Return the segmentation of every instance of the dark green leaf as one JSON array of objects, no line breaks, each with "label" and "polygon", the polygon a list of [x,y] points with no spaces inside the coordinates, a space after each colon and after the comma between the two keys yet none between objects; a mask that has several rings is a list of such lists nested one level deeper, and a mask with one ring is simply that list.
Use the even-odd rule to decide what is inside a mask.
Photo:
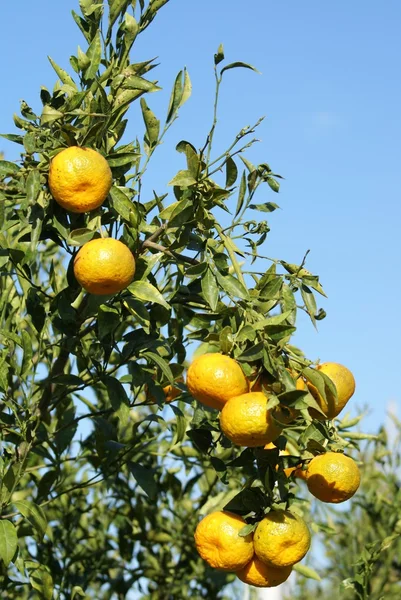
[{"label": "dark green leaf", "polygon": [[235,161],[229,156],[226,160],[225,164],[226,168],[226,187],[231,187],[236,181],[238,174],[238,170]]},{"label": "dark green leaf", "polygon": [[154,477],[153,473],[150,469],[143,466],[137,463],[129,462],[128,465],[129,470],[138,484],[148,496],[152,501],[156,498],[158,494],[158,487]]},{"label": "dark green leaf", "polygon": [[210,268],[208,268],[205,274],[202,278],[201,283],[202,294],[204,298],[207,302],[212,310],[215,311],[218,304],[219,292],[217,284],[216,278]]},{"label": "dark green leaf", "polygon": [[158,366],[170,384],[174,384],[174,376],[168,363],[159,355],[152,352],[143,352],[141,355]]},{"label": "dark green leaf", "polygon": [[182,80],[183,75],[183,71],[180,71],[176,77],[170,100],[166,122],[168,124],[172,120],[181,104],[183,97],[184,90]]},{"label": "dark green leaf", "polygon": [[222,68],[221,73],[222,74],[227,70],[240,67],[250,69],[258,73],[260,73],[256,68],[249,64],[241,61],[237,61],[229,64]]},{"label": "dark green leaf", "polygon": [[235,213],[235,217],[237,217],[241,210],[242,209],[245,197],[246,189],[246,176],[245,171],[243,171],[238,196],[237,204]]},{"label": "dark green leaf", "polygon": [[278,208],[280,207],[277,204],[269,202],[261,204],[251,204],[250,203],[249,208],[263,212],[268,212],[268,213],[272,212]]},{"label": "dark green leaf", "polygon": [[103,339],[114,331],[118,327],[121,322],[121,318],[118,311],[114,308],[108,306],[103,304],[99,307],[98,316],[98,331],[99,339]]}]

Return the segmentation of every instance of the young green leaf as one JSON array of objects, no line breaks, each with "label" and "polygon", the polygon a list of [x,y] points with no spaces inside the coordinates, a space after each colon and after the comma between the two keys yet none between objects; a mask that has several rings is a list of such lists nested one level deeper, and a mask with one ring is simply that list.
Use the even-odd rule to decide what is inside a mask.
[{"label": "young green leaf", "polygon": [[148,282],[142,281],[135,281],[128,287],[128,291],[137,298],[146,302],[153,302],[161,305],[168,309],[172,307],[165,301],[162,295],[157,288]]},{"label": "young green leaf", "polygon": [[3,519],[4,520],[0,520],[0,557],[3,562],[5,567],[9,565],[13,558],[16,552],[18,546],[18,542],[17,533],[15,527],[11,521]]}]

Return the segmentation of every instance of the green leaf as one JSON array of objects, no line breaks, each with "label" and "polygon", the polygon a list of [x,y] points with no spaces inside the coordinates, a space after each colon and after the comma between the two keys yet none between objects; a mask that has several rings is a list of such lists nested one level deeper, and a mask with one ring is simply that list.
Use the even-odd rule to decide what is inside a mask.
[{"label": "green leaf", "polygon": [[17,533],[15,527],[11,521],[2,519],[0,522],[0,557],[6,567],[10,564],[16,552],[18,546],[18,542]]},{"label": "green leaf", "polygon": [[99,307],[98,314],[98,334],[100,339],[103,339],[111,333],[119,326],[121,322],[121,318],[119,312],[115,309],[104,304]]},{"label": "green leaf", "polygon": [[202,295],[209,305],[213,312],[216,310],[218,304],[219,294],[219,290],[217,284],[216,278],[210,268],[208,268],[204,276],[202,277],[201,282]]},{"label": "green leaf", "polygon": [[112,28],[119,15],[123,13],[127,8],[130,3],[130,0],[108,0],[109,10],[109,21],[107,38],[109,38]]},{"label": "green leaf", "polygon": [[236,360],[243,362],[253,362],[260,359],[263,355],[264,347],[264,342],[260,342],[252,346],[246,350],[240,355],[236,357]]},{"label": "green leaf", "polygon": [[133,462],[128,462],[128,466],[129,470],[138,484],[152,501],[157,497],[158,493],[158,487],[156,481],[155,481],[153,472],[149,469],[137,463]]},{"label": "green leaf", "polygon": [[280,208],[277,204],[270,202],[266,202],[268,203],[258,204],[250,204],[248,208],[256,210],[263,212],[265,212],[269,213],[274,211],[279,208]]},{"label": "green leaf", "polygon": [[243,285],[240,281],[233,276],[229,274],[223,275],[218,271],[216,270],[215,274],[219,284],[227,294],[231,297],[237,297],[245,300],[249,299],[249,294],[247,289]]},{"label": "green leaf", "polygon": [[26,188],[27,202],[31,205],[35,203],[38,197],[41,188],[40,179],[40,172],[36,169],[32,169],[29,173],[26,182]]},{"label": "green leaf", "polygon": [[124,79],[123,85],[125,89],[133,89],[142,90],[148,92],[154,92],[159,91],[162,89],[154,83],[145,79],[141,77],[132,75]]},{"label": "green leaf", "polygon": [[130,199],[122,190],[122,189],[115,185],[114,184],[110,190],[109,194],[111,198],[111,206],[125,221],[130,222],[130,212],[136,212],[136,207]]},{"label": "green leaf", "polygon": [[84,591],[83,591],[82,587],[78,586],[74,586],[72,590],[71,596],[71,600],[77,600],[78,598],[82,598],[85,600],[88,598]]},{"label": "green leaf", "polygon": [[87,56],[90,60],[90,64],[88,66],[84,71],[85,79],[88,80],[94,79],[99,68],[101,60],[102,49],[101,42],[100,31],[97,32],[90,45],[87,51]]},{"label": "green leaf", "polygon": [[315,326],[315,315],[317,311],[317,307],[315,298],[313,292],[305,285],[301,285],[301,294],[305,304],[305,306],[312,322]]},{"label": "green leaf", "polygon": [[170,384],[174,384],[174,376],[168,363],[161,357],[159,355],[152,352],[142,352],[141,355],[158,366],[161,370],[165,377],[166,377]]},{"label": "green leaf", "polygon": [[237,204],[235,213],[235,217],[237,217],[241,210],[242,209],[245,197],[246,189],[246,176],[245,171],[243,171],[238,196]]},{"label": "green leaf", "polygon": [[214,61],[215,65],[217,65],[224,60],[224,49],[223,44],[220,44],[218,48],[217,52],[214,56]]},{"label": "green leaf", "polygon": [[87,228],[80,228],[72,231],[67,239],[67,242],[69,245],[78,247],[83,245],[94,238],[99,236],[98,232]]},{"label": "green leaf", "polygon": [[291,314],[293,310],[289,310],[276,315],[263,319],[254,323],[253,326],[255,330],[263,329],[268,326],[282,324]]},{"label": "green leaf", "polygon": [[62,374],[56,376],[52,378],[52,383],[54,383],[60,385],[67,385],[80,386],[85,384],[84,380],[77,376],[72,374]]},{"label": "green leaf", "polygon": [[165,301],[162,295],[157,288],[148,282],[142,281],[135,281],[128,287],[128,291],[134,296],[139,299],[147,302],[151,302],[159,304],[163,306],[168,309],[172,307]]},{"label": "green leaf", "polygon": [[226,169],[226,187],[231,187],[236,181],[238,174],[238,169],[235,162],[232,158],[231,156],[228,156],[225,163]]},{"label": "green leaf", "polygon": [[20,168],[17,164],[7,161],[3,160],[0,160],[0,179],[17,174],[19,172]]},{"label": "green leaf", "polygon": [[245,537],[254,532],[257,526],[257,523],[253,524],[249,524],[244,526],[238,533],[239,536],[244,537]]},{"label": "green leaf", "polygon": [[191,95],[192,91],[192,85],[188,72],[186,68],[184,68],[184,77],[183,90],[181,100],[179,104],[179,107],[183,106],[184,103],[188,100]]},{"label": "green leaf", "polygon": [[47,520],[43,509],[31,501],[23,500],[25,501],[18,501],[13,503],[15,507],[29,522],[38,532],[40,541],[42,540],[46,532],[47,528]]},{"label": "green leaf", "polygon": [[321,579],[319,575],[316,571],[311,568],[301,564],[298,563],[293,566],[293,570],[297,571],[297,572],[306,577],[317,581],[321,581]]},{"label": "green leaf", "polygon": [[194,213],[193,204],[192,200],[188,198],[184,200],[179,201],[172,212],[168,224],[168,228],[174,227],[178,227],[182,225],[186,224],[192,221],[194,217]]},{"label": "green leaf", "polygon": [[260,74],[260,73],[256,68],[249,64],[241,61],[237,61],[229,64],[222,68],[221,73],[221,75],[226,71],[230,69],[242,67],[243,68],[249,69],[255,71],[255,72]]},{"label": "green leaf", "polygon": [[183,99],[184,90],[182,80],[183,75],[183,71],[181,70],[176,77],[175,81],[171,95],[169,104],[167,117],[166,122],[167,124],[172,120],[181,104]]},{"label": "green leaf", "polygon": [[141,98],[140,103],[142,111],[143,118],[145,123],[146,130],[145,143],[151,150],[157,145],[160,129],[160,122],[148,106],[144,98]]},{"label": "green leaf", "polygon": [[279,191],[280,185],[274,178],[270,177],[266,177],[265,181],[266,180],[269,186],[274,192],[278,193]]},{"label": "green leaf", "polygon": [[52,577],[48,569],[44,565],[40,565],[31,561],[26,561],[26,565],[30,575],[29,579],[30,579],[31,586],[41,594],[41,600],[52,600],[53,596],[54,586]]},{"label": "green leaf", "polygon": [[77,91],[77,87],[74,81],[66,71],[60,67],[54,62],[50,56],[48,56],[48,59],[58,76],[63,83],[68,85],[72,87]]},{"label": "green leaf", "polygon": [[51,123],[59,119],[63,118],[64,114],[60,111],[57,110],[49,105],[45,105],[43,109],[42,114],[40,119],[41,125],[43,125]]},{"label": "green leaf", "polygon": [[129,400],[126,392],[119,380],[114,377],[108,375],[101,378],[106,387],[110,403],[113,410],[123,426],[125,426],[129,423],[130,413]]},{"label": "green leaf", "polygon": [[197,181],[189,170],[180,170],[177,174],[169,183],[168,185],[175,186],[183,188],[186,188],[197,183]]}]

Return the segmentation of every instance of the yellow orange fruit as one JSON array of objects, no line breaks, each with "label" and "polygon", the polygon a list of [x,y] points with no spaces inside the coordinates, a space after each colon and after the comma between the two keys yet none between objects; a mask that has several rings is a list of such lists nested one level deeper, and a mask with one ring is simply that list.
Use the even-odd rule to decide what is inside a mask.
[{"label": "yellow orange fruit", "polygon": [[346,501],[354,495],[360,484],[360,472],[358,467],[354,460],[340,453],[328,452],[327,453],[314,457],[308,465],[306,482],[310,493],[323,502],[332,503],[340,503]]},{"label": "yellow orange fruit", "polygon": [[[309,390],[319,405],[321,409],[328,419],[334,419],[341,411],[355,392],[355,380],[350,370],[346,367],[338,363],[328,362],[317,366],[317,370],[330,378],[336,388],[337,394],[337,400],[334,396],[326,387],[326,399],[324,399],[315,386],[309,382],[307,384]],[[318,419],[323,419],[322,415],[312,409],[313,416]]]},{"label": "yellow orange fruit", "polygon": [[187,376],[187,387],[192,396],[200,402],[209,407],[221,410],[227,401],[233,397],[248,391],[248,382],[240,366],[234,359],[220,353],[206,353],[196,358],[192,363],[188,369]]},{"label": "yellow orange fruit", "polygon": [[292,566],[280,567],[282,568],[267,565],[255,556],[245,567],[236,572],[237,577],[246,584],[258,587],[274,587],[279,585],[286,581],[291,573],[292,569]]},{"label": "yellow orange fruit", "polygon": [[311,538],[309,530],[304,520],[299,516],[289,511],[270,511],[258,525],[254,534],[254,541],[255,553],[260,560],[270,566],[281,567],[291,566],[300,561],[309,550]]},{"label": "yellow orange fruit", "polygon": [[112,175],[111,170],[105,158],[97,150],[75,146],[71,146],[57,154],[51,161],[48,181],[50,190],[53,197],[63,208],[72,212],[81,213],[93,210],[101,206],[108,194],[112,184]]},{"label": "yellow orange fruit", "polygon": [[279,437],[281,430],[274,422],[270,411],[266,409],[268,400],[264,393],[260,392],[250,392],[233,397],[227,401],[222,410],[220,416],[220,426],[224,434],[236,445],[252,447],[263,446]]},{"label": "yellow orange fruit", "polygon": [[239,515],[225,511],[216,511],[203,518],[198,525],[195,532],[195,541],[196,547],[200,555],[211,567],[227,571],[235,571],[241,569],[252,559],[254,552],[253,542],[251,533],[244,537],[238,535],[239,531],[247,524]]},{"label": "yellow orange fruit", "polygon": [[91,294],[100,295],[105,295],[114,294],[126,288],[131,282],[135,273],[135,260],[131,252],[127,246],[118,240],[111,238],[95,239],[83,245],[76,256],[74,262],[74,273],[77,280],[83,288]]}]

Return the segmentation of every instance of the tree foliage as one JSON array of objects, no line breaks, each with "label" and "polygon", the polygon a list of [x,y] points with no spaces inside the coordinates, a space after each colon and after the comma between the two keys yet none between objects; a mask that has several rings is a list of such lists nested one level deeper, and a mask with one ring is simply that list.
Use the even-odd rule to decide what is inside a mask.
[{"label": "tree foliage", "polygon": [[[80,0],[80,13],[71,13],[83,36],[83,45],[71,59],[69,71],[49,59],[58,79],[52,91],[40,89],[42,108],[37,114],[23,101],[14,121],[19,132],[2,136],[21,146],[20,161],[0,160],[0,254],[2,313],[0,336],[1,442],[1,494],[0,547],[2,599],[29,599],[125,598],[131,589],[148,598],[224,598],[224,586],[234,579],[231,574],[213,572],[198,558],[193,545],[193,532],[200,514],[224,507],[247,516],[250,527],[271,507],[294,506],[302,512],[295,485],[284,476],[283,468],[299,464],[325,448],[342,449],[355,443],[347,429],[339,431],[334,423],[312,419],[309,408],[320,409],[310,392],[297,390],[293,373],[301,373],[324,395],[334,387],[291,342],[299,310],[306,311],[314,325],[326,315],[317,305],[315,294],[325,295],[318,278],[300,265],[261,255],[270,227],[264,217],[278,207],[267,194],[278,193],[280,178],[266,162],[254,165],[246,157],[246,150],[255,143],[254,133],[260,122],[243,128],[217,157],[213,149],[220,87],[234,68],[256,69],[241,61],[226,63],[222,45],[214,57],[216,88],[214,119],[201,148],[184,139],[175,148],[182,156],[182,169],[149,198],[141,183],[154,155],[191,93],[191,81],[186,68],[177,74],[163,120],[152,113],[150,94],[162,89],[154,77],[155,59],[131,63],[131,48],[169,0],[98,0]],[[287,424],[274,412],[283,429],[280,448],[290,441],[293,455],[281,458],[277,450],[237,449],[221,434],[217,414],[197,404],[187,392],[182,376],[195,343],[201,351],[220,351],[235,357],[250,378],[263,372],[272,391],[268,408],[289,407],[297,411],[297,420]],[[105,156],[113,172],[113,186],[103,207],[86,214],[66,213],[51,197],[47,183],[50,160],[62,149],[71,145],[94,147]],[[135,281],[123,292],[109,298],[85,295],[73,276],[72,263],[80,246],[103,234],[123,240],[137,258]],[[138,100],[143,118],[142,134],[128,142],[128,109]],[[178,399],[166,407],[163,387],[173,383],[182,391]]]}]

